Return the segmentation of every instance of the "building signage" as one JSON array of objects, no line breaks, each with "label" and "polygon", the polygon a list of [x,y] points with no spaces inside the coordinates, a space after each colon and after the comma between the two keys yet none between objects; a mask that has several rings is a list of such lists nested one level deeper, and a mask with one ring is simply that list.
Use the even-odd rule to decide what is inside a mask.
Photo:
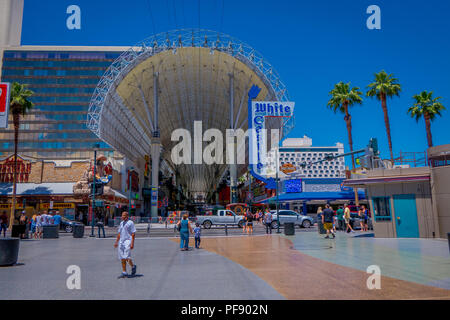
[{"label": "building signage", "polygon": [[294,172],[298,169],[295,166],[290,163],[286,163],[281,166],[280,165],[280,170],[285,174],[289,174]]},{"label": "building signage", "polygon": [[9,104],[10,98],[10,84],[8,83],[0,83],[0,128],[7,128],[8,126],[8,118],[9,110],[10,102]]},{"label": "building signage", "polygon": [[267,134],[265,130],[265,121],[267,117],[289,117],[293,116],[295,102],[280,102],[258,101],[252,101],[250,113],[251,115],[250,120],[252,129],[250,142],[249,157],[250,164],[255,165],[254,170],[258,175],[265,176],[267,167],[266,159],[267,149]]},{"label": "building signage", "polygon": [[52,201],[49,203],[43,203],[39,206],[41,210],[56,209],[66,209],[75,208],[75,204],[73,203],[56,203]]},{"label": "building signage", "polygon": [[[7,183],[12,183],[14,179],[14,156],[11,156],[6,159],[0,162],[0,182]],[[31,172],[31,162],[25,161],[21,157],[17,156],[17,166],[16,183],[23,183],[28,182],[29,176]]]},{"label": "building signage", "polygon": [[135,171],[128,171],[127,182],[127,190],[130,190],[130,179],[131,181],[131,191],[134,192],[139,192],[139,176],[137,172]]},{"label": "building signage", "polygon": [[157,207],[158,205],[158,188],[154,187],[152,187],[151,190],[151,206],[154,207],[154,206]]}]

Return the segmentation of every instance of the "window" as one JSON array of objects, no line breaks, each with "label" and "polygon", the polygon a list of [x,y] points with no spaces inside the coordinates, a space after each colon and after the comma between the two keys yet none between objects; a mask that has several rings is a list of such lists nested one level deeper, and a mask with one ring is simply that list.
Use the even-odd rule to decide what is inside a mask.
[{"label": "window", "polygon": [[375,221],[391,221],[390,202],[390,198],[388,197],[375,197],[372,199],[373,203]]}]

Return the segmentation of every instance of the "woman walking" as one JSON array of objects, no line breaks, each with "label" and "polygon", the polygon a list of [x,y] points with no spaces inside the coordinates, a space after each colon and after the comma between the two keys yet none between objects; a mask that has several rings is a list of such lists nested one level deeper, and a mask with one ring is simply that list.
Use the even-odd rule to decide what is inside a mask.
[{"label": "woman walking", "polygon": [[253,232],[253,226],[254,216],[250,211],[247,216],[247,234],[252,234]]},{"label": "woman walking", "polygon": [[180,234],[180,250],[183,251],[188,251],[189,249],[189,233],[193,233],[192,227],[190,225],[188,218],[188,214],[184,214],[182,217],[182,221],[181,219],[177,224]]}]

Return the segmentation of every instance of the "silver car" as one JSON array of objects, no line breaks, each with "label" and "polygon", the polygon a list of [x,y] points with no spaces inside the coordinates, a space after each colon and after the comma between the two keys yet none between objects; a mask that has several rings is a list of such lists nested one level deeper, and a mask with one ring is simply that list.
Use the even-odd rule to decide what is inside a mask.
[{"label": "silver car", "polygon": [[[279,217],[280,225],[282,225],[287,222],[291,222],[295,225],[299,227],[309,228],[310,227],[315,224],[312,218],[308,216],[300,214],[294,211],[290,210],[286,210],[282,209],[283,210],[279,210]],[[278,219],[277,218],[276,210],[271,210],[272,216],[272,228],[277,228]]]}]

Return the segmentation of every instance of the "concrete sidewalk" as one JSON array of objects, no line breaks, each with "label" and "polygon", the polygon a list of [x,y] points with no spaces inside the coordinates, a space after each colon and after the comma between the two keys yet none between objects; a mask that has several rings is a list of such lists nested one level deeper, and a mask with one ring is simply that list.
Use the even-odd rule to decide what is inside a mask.
[{"label": "concrete sidewalk", "polygon": [[[121,272],[121,266],[117,256],[117,249],[113,248],[114,240],[92,238],[74,239],[70,237],[62,237],[58,239],[34,240],[21,240],[18,265],[10,267],[0,267],[0,285],[3,299],[174,299],[191,299],[195,300],[208,299],[228,300],[265,299],[283,299],[282,295],[260,278],[250,271],[222,256],[205,250],[180,251],[178,242],[167,239],[137,239],[132,254],[138,267],[137,274],[142,276],[126,279],[117,279]],[[81,270],[81,290],[68,290],[66,283],[69,276],[65,271],[69,265],[78,265]]]}]

